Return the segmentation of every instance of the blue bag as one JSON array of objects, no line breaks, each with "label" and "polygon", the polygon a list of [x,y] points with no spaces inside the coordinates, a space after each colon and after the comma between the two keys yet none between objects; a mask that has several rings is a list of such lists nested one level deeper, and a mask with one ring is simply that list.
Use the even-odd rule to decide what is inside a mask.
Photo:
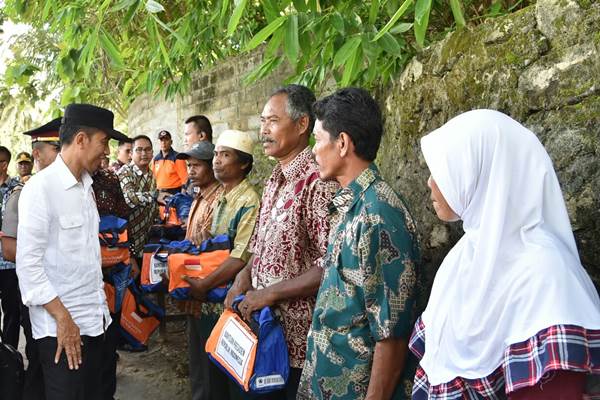
[{"label": "blue bag", "polygon": [[99,227],[99,237],[101,245],[111,247],[128,247],[128,239],[126,230],[127,226],[127,220],[111,215],[105,215],[100,218]]},{"label": "blue bag", "polygon": [[112,267],[108,276],[108,280],[110,284],[112,284],[115,289],[115,313],[120,312],[123,299],[128,286],[129,286],[132,281],[131,274],[132,265],[120,263]]},{"label": "blue bag", "polygon": [[[171,209],[175,209],[178,217],[184,224],[187,221],[191,210],[191,206],[193,201],[193,196],[186,193],[182,193],[180,192],[170,197],[166,200],[165,211],[167,213],[169,213]],[[168,215],[166,219],[168,220]]]},{"label": "blue bag", "polygon": [[[221,316],[207,341],[206,350],[210,360],[235,381],[244,391],[255,394],[262,394],[284,389],[289,377],[289,359],[288,350],[282,326],[268,306],[257,312],[252,313],[252,320],[248,323],[241,320],[237,306],[244,296],[242,295],[236,298],[233,305],[235,313],[227,309]],[[251,342],[256,343],[256,352],[252,352]],[[253,335],[254,339],[248,340],[248,335]],[[253,361],[253,365],[246,364]]]},{"label": "blue bag", "polygon": [[289,358],[287,345],[284,334],[283,329],[278,320],[273,314],[269,307],[265,307],[257,314],[252,315],[259,327],[258,342],[254,372],[250,382],[250,392],[255,393],[266,393],[284,388],[288,380],[289,374]]}]

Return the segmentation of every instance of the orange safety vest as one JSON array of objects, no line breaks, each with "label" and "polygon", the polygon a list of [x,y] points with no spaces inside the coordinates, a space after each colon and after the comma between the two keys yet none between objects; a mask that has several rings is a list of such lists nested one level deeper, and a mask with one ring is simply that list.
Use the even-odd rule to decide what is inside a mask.
[{"label": "orange safety vest", "polygon": [[183,186],[187,180],[187,166],[185,160],[175,159],[178,153],[172,149],[171,149],[165,158],[161,151],[154,157],[151,169],[156,180],[157,189],[174,189]]}]

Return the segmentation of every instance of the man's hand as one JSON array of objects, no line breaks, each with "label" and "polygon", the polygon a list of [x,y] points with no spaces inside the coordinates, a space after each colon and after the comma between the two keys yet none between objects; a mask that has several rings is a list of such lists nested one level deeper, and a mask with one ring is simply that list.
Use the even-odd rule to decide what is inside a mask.
[{"label": "man's hand", "polygon": [[166,201],[169,200],[167,199],[173,195],[168,192],[159,192],[158,196],[156,201],[160,204],[162,205],[166,205]]},{"label": "man's hand", "polygon": [[241,294],[245,294],[248,290],[252,289],[251,280],[250,275],[243,269],[236,277],[232,286],[229,290],[225,299],[224,304],[226,308],[232,308],[233,301],[237,296]]},{"label": "man's hand", "polygon": [[78,369],[82,362],[82,355],[81,348],[82,344],[79,327],[74,322],[69,312],[64,306],[58,297],[43,306],[55,320],[57,327],[57,348],[55,356],[55,363],[58,364],[63,348],[67,358],[69,369]]},{"label": "man's hand", "polygon": [[56,353],[54,356],[54,362],[56,365],[64,348],[69,365],[69,369],[78,369],[82,362],[81,353],[81,337],[79,334],[79,327],[75,323],[66,309],[65,313],[56,318],[56,342],[57,340]]},{"label": "man's hand", "polygon": [[182,279],[190,285],[190,292],[193,298],[202,302],[206,301],[207,293],[210,289],[210,288],[206,286],[203,279],[197,278],[193,278],[183,275]]},{"label": "man's hand", "polygon": [[271,306],[274,304],[274,300],[268,287],[264,289],[256,290],[250,290],[246,292],[245,297],[238,306],[238,308],[242,316],[246,321],[250,321],[252,312],[258,311],[267,306]]}]

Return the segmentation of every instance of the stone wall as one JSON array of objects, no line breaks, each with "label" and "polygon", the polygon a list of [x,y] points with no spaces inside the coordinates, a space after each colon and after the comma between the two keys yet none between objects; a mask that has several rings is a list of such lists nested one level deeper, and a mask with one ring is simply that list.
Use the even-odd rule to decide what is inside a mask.
[{"label": "stone wall", "polygon": [[[384,111],[386,133],[378,159],[383,175],[406,199],[419,225],[425,270],[424,284],[428,289],[443,257],[461,234],[460,224],[445,224],[437,220],[431,207],[426,181],[429,174],[419,149],[419,138],[462,112],[477,108],[494,108],[510,115],[537,133],[553,159],[564,193],[583,263],[598,285],[600,281],[600,125],[600,4],[584,0],[539,0],[536,4],[514,14],[491,20],[477,27],[452,33],[414,58],[394,82],[377,90],[376,96]],[[197,113],[206,114],[213,122],[217,133],[228,127],[258,133],[258,117],[269,92],[283,82],[284,70],[255,85],[243,88],[241,81],[245,73],[260,61],[260,52],[248,58],[237,58],[196,76],[190,95],[168,103],[145,96],[135,101],[130,110],[129,134],[148,133],[155,135],[159,129],[167,129],[175,134],[176,148],[180,148],[184,118]],[[260,183],[269,174],[272,163],[264,159],[256,149],[257,171],[253,172],[254,181]]]},{"label": "stone wall", "polygon": [[[200,114],[208,117],[213,127],[213,135],[215,140],[224,129],[237,129],[257,135],[260,123],[259,117],[267,97],[274,89],[281,85],[286,75],[286,68],[282,67],[267,78],[252,85],[244,86],[242,82],[245,76],[262,62],[262,51],[261,49],[249,56],[233,58],[208,70],[196,73],[189,94],[167,101],[148,95],[143,95],[134,101],[129,110],[128,123],[128,133],[130,137],[140,134],[146,134],[153,139],[156,152],[158,148],[157,133],[164,129],[170,131],[173,137],[173,147],[177,150],[183,150],[183,140],[184,120],[193,115]],[[255,166],[250,180],[260,184],[263,177],[268,175],[272,167],[273,163],[263,157],[258,146],[255,152]]]},{"label": "stone wall", "polygon": [[583,263],[598,286],[600,280],[600,138],[600,4],[582,1],[578,3],[571,0],[539,0],[537,4],[512,15],[490,21],[477,27],[452,33],[413,59],[399,78],[390,85],[379,89],[378,96],[384,110],[386,133],[378,159],[383,174],[406,199],[420,224],[427,288],[431,283],[433,276],[443,257],[462,233],[459,223],[445,224],[437,220],[430,203],[426,180],[429,174],[419,148],[419,138],[462,112],[478,108],[493,108],[507,113],[537,134],[552,158],[562,187]]}]

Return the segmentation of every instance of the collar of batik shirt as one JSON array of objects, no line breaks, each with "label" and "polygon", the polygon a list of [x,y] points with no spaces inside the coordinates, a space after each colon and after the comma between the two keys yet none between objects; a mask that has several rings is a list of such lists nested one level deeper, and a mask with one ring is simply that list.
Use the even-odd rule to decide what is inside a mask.
[{"label": "collar of batik shirt", "polygon": [[311,147],[306,147],[303,151],[298,154],[291,162],[283,167],[278,163],[275,167],[272,174],[273,178],[278,179],[283,175],[284,179],[289,182],[293,182],[302,178],[309,167],[314,162]]},{"label": "collar of batik shirt", "polygon": [[222,187],[220,182],[216,181],[203,192],[199,190],[197,195],[197,199],[206,199],[210,198],[214,193]]},{"label": "collar of batik shirt", "polygon": [[380,174],[375,164],[371,163],[362,173],[345,188],[340,189],[333,198],[329,206],[329,210],[330,214],[334,212],[347,213],[359,199],[361,194],[369,188],[374,181],[380,179]]}]

